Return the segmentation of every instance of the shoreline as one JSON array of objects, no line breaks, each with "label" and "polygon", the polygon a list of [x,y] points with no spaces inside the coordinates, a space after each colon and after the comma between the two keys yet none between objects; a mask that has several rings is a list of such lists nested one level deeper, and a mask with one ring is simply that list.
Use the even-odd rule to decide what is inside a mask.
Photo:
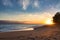
[{"label": "shoreline", "polygon": [[[3,32],[3,33],[0,33],[0,40],[59,40],[60,39],[60,28],[55,25],[55,26],[49,26],[49,27],[48,26],[43,26],[39,28],[40,27],[36,28],[36,30],[29,30],[29,31],[13,31],[13,32]],[[55,27],[56,26],[56,27]]]},{"label": "shoreline", "polygon": [[16,30],[12,30],[4,31],[0,31],[0,33],[9,32],[21,31],[27,31],[34,30],[34,28],[24,28],[26,29]]}]

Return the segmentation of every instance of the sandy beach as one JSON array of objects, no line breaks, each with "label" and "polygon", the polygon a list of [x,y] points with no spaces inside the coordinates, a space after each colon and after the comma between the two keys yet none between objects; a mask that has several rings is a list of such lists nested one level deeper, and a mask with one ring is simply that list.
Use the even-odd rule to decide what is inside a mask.
[{"label": "sandy beach", "polygon": [[55,26],[47,25],[48,26],[44,26],[40,27],[34,29],[36,30],[28,31],[20,31],[8,32],[4,32],[2,33],[1,31],[0,36],[0,40],[60,40],[60,27],[56,25]]}]

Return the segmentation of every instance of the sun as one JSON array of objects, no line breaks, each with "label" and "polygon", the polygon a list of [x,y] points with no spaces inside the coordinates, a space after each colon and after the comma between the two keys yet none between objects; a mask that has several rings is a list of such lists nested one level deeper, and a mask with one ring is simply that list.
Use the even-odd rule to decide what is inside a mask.
[{"label": "sun", "polygon": [[52,19],[47,19],[45,22],[45,24],[53,24],[53,23]]}]

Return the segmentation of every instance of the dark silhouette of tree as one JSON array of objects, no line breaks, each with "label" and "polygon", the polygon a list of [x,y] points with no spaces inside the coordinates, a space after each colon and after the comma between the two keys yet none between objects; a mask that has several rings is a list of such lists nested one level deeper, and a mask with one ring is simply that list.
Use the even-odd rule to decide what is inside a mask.
[{"label": "dark silhouette of tree", "polygon": [[60,12],[57,12],[53,18],[53,22],[57,24],[60,24]]}]

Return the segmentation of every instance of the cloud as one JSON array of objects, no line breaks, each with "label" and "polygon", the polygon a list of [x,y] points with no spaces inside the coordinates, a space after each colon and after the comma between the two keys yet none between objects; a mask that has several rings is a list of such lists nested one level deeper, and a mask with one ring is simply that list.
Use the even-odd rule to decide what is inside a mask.
[{"label": "cloud", "polygon": [[[34,21],[40,22],[46,20],[47,18],[51,18],[50,19],[54,16],[57,11],[60,11],[59,7],[60,9],[60,3],[58,3],[54,5],[50,5],[50,4],[46,7],[47,8],[42,11],[41,13],[41,10],[39,14],[39,12],[37,13],[20,13],[22,14],[18,13],[17,14],[19,15],[15,15],[15,13],[13,16],[9,15],[6,15],[2,14],[4,15],[2,19],[2,16],[0,19],[12,20],[25,21],[32,21],[36,22]],[[26,10],[30,3],[30,0],[20,0],[20,4],[24,7],[21,8],[24,10]],[[32,6],[38,8],[39,7],[39,3],[38,0],[34,0],[34,2]],[[5,1],[4,0],[4,2],[5,2]],[[6,5],[6,4],[5,3],[5,5]],[[10,5],[10,4],[9,3],[9,5]]]},{"label": "cloud", "polygon": [[22,5],[24,10],[26,10],[29,4],[30,4],[30,0],[23,0]]},{"label": "cloud", "polygon": [[4,16],[0,18],[2,20],[10,20],[17,21],[30,22],[36,23],[40,23],[44,21],[48,18],[51,18],[52,15],[46,12],[40,12],[43,14],[37,13],[28,13],[30,14],[26,13],[19,14],[13,15],[5,14],[6,15],[3,14],[1,15],[5,15]]},{"label": "cloud", "polygon": [[[31,3],[31,6],[38,8],[39,8],[39,0],[33,0],[35,1],[31,0],[19,0],[19,2],[18,2],[22,7],[23,10],[26,10]],[[33,2],[33,3],[32,4],[32,2]]]},{"label": "cloud", "polygon": [[12,2],[9,0],[1,0],[3,1],[3,5],[6,6],[12,6]]},{"label": "cloud", "polygon": [[33,4],[34,7],[39,8],[39,1],[37,0],[35,0]]},{"label": "cloud", "polygon": [[18,2],[22,7],[23,10],[26,10],[30,3],[30,0],[19,0],[19,2]]},{"label": "cloud", "polygon": [[46,7],[46,10],[45,8],[43,12],[48,12],[48,13],[53,15],[53,16],[57,13],[55,12],[60,12],[60,3],[59,3],[52,5],[50,3],[50,5]]},{"label": "cloud", "polygon": [[30,0],[19,0],[18,2],[21,7],[22,5],[22,9],[25,10],[26,10],[30,3]]}]

